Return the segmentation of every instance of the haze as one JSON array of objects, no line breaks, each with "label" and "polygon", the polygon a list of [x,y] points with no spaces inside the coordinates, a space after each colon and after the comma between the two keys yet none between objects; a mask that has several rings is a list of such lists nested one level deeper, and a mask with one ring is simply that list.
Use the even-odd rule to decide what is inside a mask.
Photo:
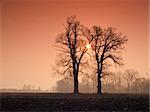
[{"label": "haze", "polygon": [[25,84],[29,84],[39,86],[43,89],[52,88],[50,87],[54,86],[57,79],[52,75],[52,71],[51,66],[55,65],[56,53],[56,49],[54,48],[55,40],[56,36],[60,33],[64,31],[63,25],[67,17],[76,14],[83,25],[90,27],[93,25],[99,25],[103,27],[111,26],[117,28],[117,30],[122,32],[125,35],[127,35],[128,43],[124,52],[123,56],[125,65],[121,68],[116,70],[123,70],[126,68],[132,68],[139,71],[140,75],[144,76],[148,70],[148,0],[109,0],[103,1],[105,0],[87,0],[89,1],[81,0],[76,1],[62,0],[56,0],[58,1],[50,0],[37,0],[1,0],[0,11],[1,18],[0,27],[1,25],[0,33],[2,38],[1,43],[1,65],[0,80],[1,78],[0,88],[21,88]]}]

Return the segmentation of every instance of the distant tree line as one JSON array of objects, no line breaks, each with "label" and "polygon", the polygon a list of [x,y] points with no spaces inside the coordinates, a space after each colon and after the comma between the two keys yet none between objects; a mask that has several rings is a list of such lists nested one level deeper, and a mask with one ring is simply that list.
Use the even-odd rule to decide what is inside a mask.
[{"label": "distant tree line", "polygon": [[49,92],[49,90],[43,90],[39,87],[41,86],[37,87],[33,86],[35,85],[26,84],[25,83],[21,89],[17,88],[19,89],[15,88],[6,88],[0,89],[0,92],[9,92],[13,93],[11,92],[24,93],[32,93],[45,92]]},{"label": "distant tree line", "polygon": [[[108,76],[107,74],[102,80],[103,81],[102,88],[103,86],[102,91],[105,93],[149,93],[149,83],[150,79],[147,77],[141,77],[139,73],[135,70],[131,69],[128,69],[123,72],[112,73]],[[97,86],[97,81],[96,77],[91,79],[92,78],[88,78],[85,76],[84,78],[83,76],[80,82],[79,88],[80,92],[85,93],[96,93],[97,91],[96,84]],[[57,82],[57,86],[55,88],[55,92],[66,93],[71,93],[73,90],[73,79],[71,78],[64,78],[58,81]]]}]

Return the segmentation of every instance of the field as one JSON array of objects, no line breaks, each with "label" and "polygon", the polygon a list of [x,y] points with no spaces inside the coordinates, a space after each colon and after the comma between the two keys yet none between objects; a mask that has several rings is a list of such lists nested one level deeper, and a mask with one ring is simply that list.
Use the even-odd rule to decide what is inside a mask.
[{"label": "field", "polygon": [[58,93],[57,94],[51,93],[1,93],[0,96],[0,102],[1,106],[0,107],[0,111],[133,111],[131,112],[135,111],[144,112],[144,111],[149,112],[149,95],[147,94],[106,94],[102,95],[92,94],[80,94],[78,95]]}]

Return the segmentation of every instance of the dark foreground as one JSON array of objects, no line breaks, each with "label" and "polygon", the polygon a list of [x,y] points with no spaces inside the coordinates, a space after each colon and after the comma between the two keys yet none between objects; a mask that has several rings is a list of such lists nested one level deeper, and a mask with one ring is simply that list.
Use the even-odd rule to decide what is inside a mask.
[{"label": "dark foreground", "polygon": [[61,94],[43,93],[1,93],[0,96],[0,103],[1,103],[0,107],[0,111],[133,111],[131,112],[135,111],[144,112],[144,111],[148,112],[149,110],[149,95],[147,94],[106,94],[99,96],[95,94],[81,94],[77,95],[69,94]]}]

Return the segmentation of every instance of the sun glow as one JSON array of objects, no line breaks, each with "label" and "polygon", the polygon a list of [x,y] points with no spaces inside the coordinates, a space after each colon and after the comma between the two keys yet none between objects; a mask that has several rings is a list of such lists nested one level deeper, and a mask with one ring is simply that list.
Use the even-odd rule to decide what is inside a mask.
[{"label": "sun glow", "polygon": [[86,46],[87,49],[90,49],[91,47],[90,43],[89,45],[88,43]]}]

